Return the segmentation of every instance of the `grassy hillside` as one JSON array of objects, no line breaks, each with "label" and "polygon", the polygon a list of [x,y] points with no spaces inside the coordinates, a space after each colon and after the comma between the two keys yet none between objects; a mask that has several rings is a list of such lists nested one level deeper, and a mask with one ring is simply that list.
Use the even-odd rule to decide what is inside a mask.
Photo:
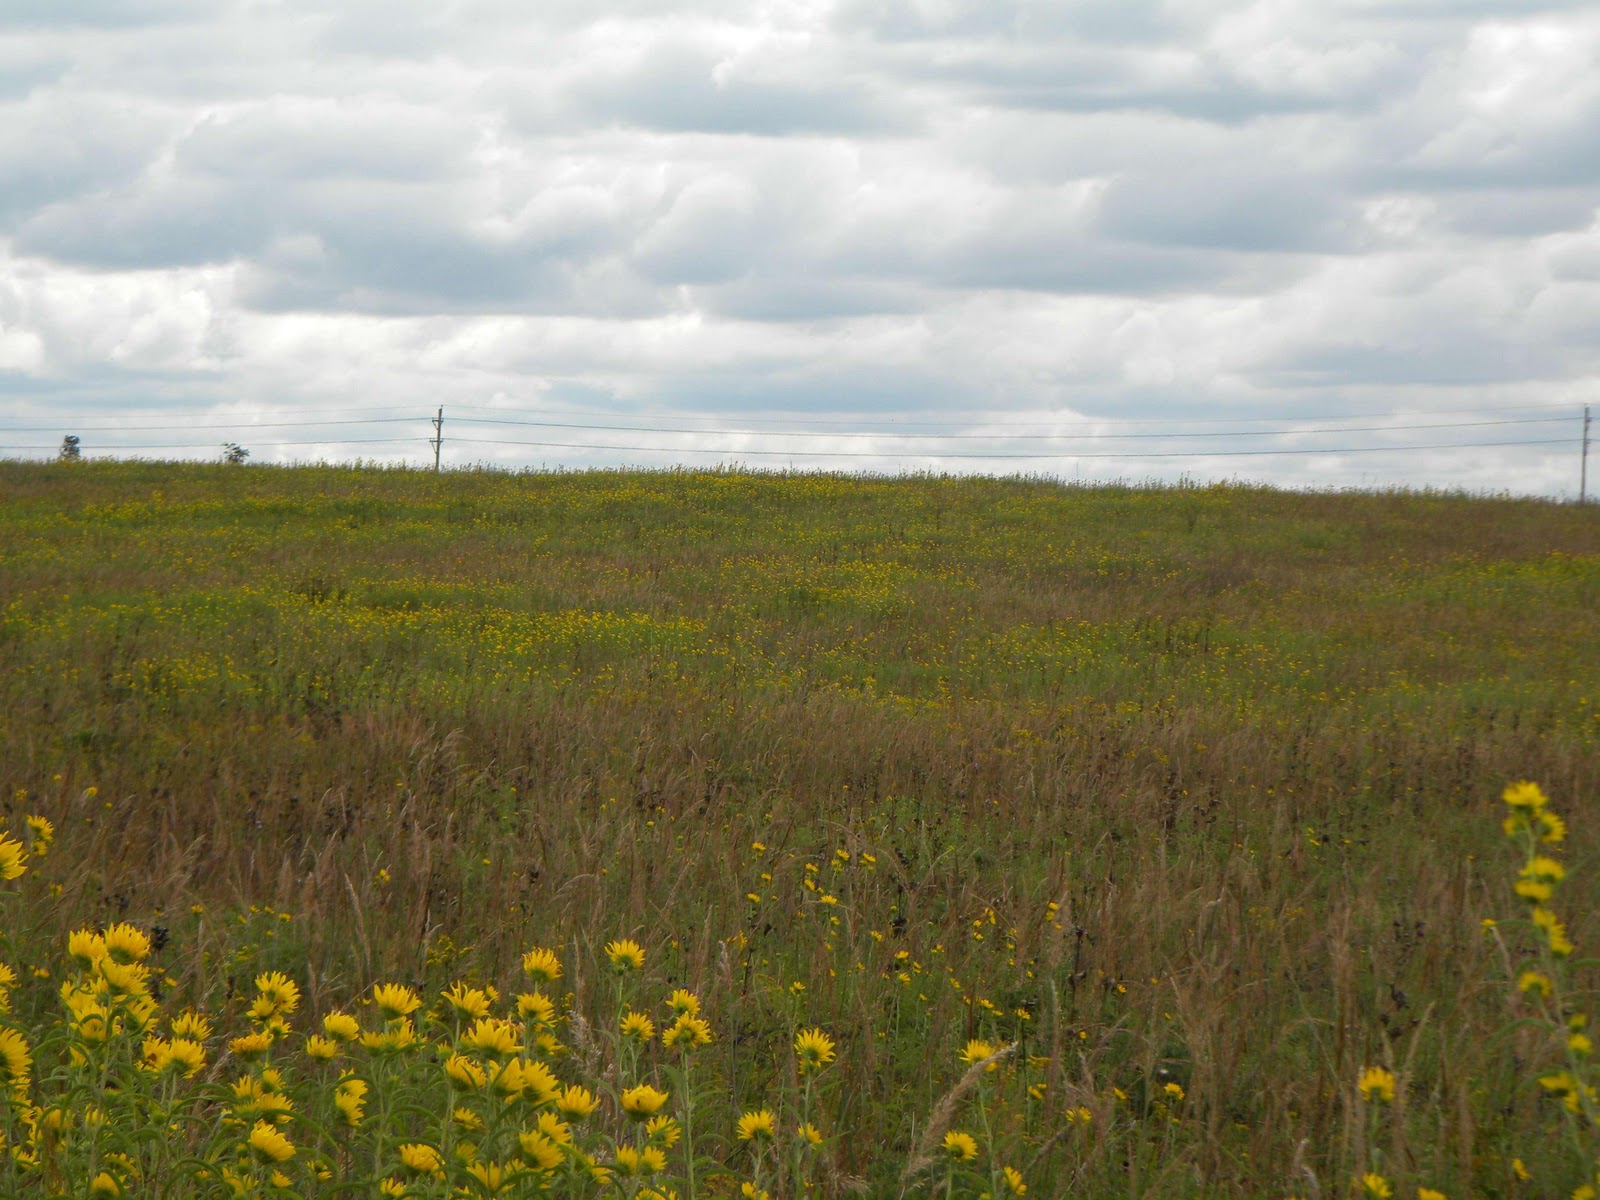
[{"label": "grassy hillside", "polygon": [[[733,1118],[800,1094],[789,1045],[797,1027],[821,1026],[840,1049],[807,1103],[826,1140],[818,1195],[859,1180],[888,1196],[964,1066],[956,1055],[970,1038],[1019,1047],[945,1115],[984,1142],[974,1164],[937,1162],[903,1185],[913,1193],[1009,1186],[1001,1158],[1039,1195],[1342,1195],[1364,1171],[1455,1195],[1564,1195],[1583,1179],[1559,1097],[1532,1081],[1554,1052],[1527,1029],[1503,1033],[1532,1000],[1513,981],[1538,938],[1519,926],[1500,793],[1510,780],[1535,779],[1575,819],[1600,795],[1600,512],[1536,501],[1411,494],[1292,494],[1253,488],[1067,488],[1038,481],[682,473],[496,474],[174,465],[0,463],[0,773],[14,831],[28,812],[55,822],[56,846],[16,883],[14,1021],[30,1030],[58,1010],[67,930],[121,920],[165,930],[163,1003],[240,1025],[258,973],[281,969],[305,992],[296,1030],[392,979],[433,998],[458,977],[516,992],[524,949],[547,945],[567,964],[554,998],[599,1029],[615,1016],[601,943],[631,937],[646,951],[648,989],[694,988],[718,1039],[702,1052],[704,1195],[727,1194],[759,1168]],[[1572,940],[1597,948],[1594,829],[1572,819],[1562,905]],[[1381,1113],[1356,1093],[1358,1072],[1379,1064],[1401,1072],[1397,1103]],[[632,1068],[660,1081],[672,1057],[656,1046]],[[1576,966],[1564,983],[1579,1006],[1595,980]],[[761,1179],[777,1196],[795,1184],[775,1166]]]}]

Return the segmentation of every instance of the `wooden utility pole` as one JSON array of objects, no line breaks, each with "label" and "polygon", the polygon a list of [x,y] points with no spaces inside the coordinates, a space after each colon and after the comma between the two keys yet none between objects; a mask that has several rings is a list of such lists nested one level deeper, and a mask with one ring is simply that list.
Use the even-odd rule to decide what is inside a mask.
[{"label": "wooden utility pole", "polygon": [[1590,441],[1591,413],[1589,405],[1585,405],[1584,411],[1580,475],[1580,491],[1579,504],[1586,504],[1587,461]]},{"label": "wooden utility pole", "polygon": [[443,411],[441,406],[432,422],[435,430],[435,437],[429,441],[433,448],[435,459],[435,473],[440,472],[440,455],[442,444],[442,433]]}]

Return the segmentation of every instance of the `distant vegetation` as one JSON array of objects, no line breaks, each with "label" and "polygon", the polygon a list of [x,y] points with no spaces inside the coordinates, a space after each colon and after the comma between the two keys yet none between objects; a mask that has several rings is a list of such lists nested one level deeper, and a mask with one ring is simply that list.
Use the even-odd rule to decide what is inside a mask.
[{"label": "distant vegetation", "polygon": [[[1595,1110],[1582,1020],[1593,1004],[1600,756],[1600,511],[1537,501],[1410,493],[1299,494],[1247,487],[1067,487],[1043,481],[689,472],[499,473],[80,462],[0,465],[0,762],[15,864],[0,956],[16,975],[0,1025],[5,1193],[136,1195],[756,1195],[1305,1196],[1566,1196],[1594,1182]],[[662,1044],[690,1009],[712,1037]],[[369,1044],[332,1039],[333,1011],[348,1013]],[[96,1040],[91,999],[112,1031]]]}]

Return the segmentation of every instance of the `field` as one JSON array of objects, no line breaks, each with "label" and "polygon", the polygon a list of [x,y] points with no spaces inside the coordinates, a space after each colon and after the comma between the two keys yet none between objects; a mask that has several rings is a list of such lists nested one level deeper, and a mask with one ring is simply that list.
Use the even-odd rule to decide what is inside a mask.
[{"label": "field", "polygon": [[[7,887],[0,952],[18,975],[4,1021],[28,1042],[32,1074],[5,1107],[4,1194],[204,1195],[545,1194],[1146,1196],[1565,1196],[1594,1179],[1596,1138],[1579,1022],[1593,998],[1600,763],[1600,509],[1440,494],[1301,494],[1246,487],[1064,487],[1044,481],[668,472],[516,474],[134,463],[0,464],[0,782],[14,839],[31,813],[53,824],[53,844]],[[505,1012],[528,1057],[477,1047],[490,1081],[523,1060],[591,1090],[599,1107],[548,1163],[514,1138],[557,1100],[441,1081],[475,1014],[440,997],[457,980]],[[1570,821],[1555,900],[1512,892],[1540,825],[1506,838],[1504,789],[1533,779]],[[113,1020],[116,934],[72,963],[67,935],[124,923],[152,936],[149,1013]],[[193,1077],[147,1046],[190,1006],[212,1024]],[[300,1048],[330,1010],[352,1013],[373,1036],[327,1064]],[[661,1044],[675,988],[693,991],[713,1040],[690,1051]],[[649,1082],[689,1137],[628,1121],[621,1095]],[[292,1109],[241,1108],[237,1084],[266,1070]],[[414,987],[424,1007],[404,1018],[370,1003],[378,982]],[[97,994],[114,1035],[88,1033],[62,983]],[[401,1143],[439,1149],[442,1174],[398,1158]],[[1529,902],[1560,917],[1577,953],[1567,956]],[[649,1015],[655,1038],[623,1035],[618,1010]],[[553,950],[562,973],[542,976],[529,948]],[[555,1012],[512,999],[539,984]],[[487,1129],[450,1112],[491,1105]],[[370,1095],[351,1122],[348,1079]],[[417,1047],[378,1044],[410,1027]]]}]

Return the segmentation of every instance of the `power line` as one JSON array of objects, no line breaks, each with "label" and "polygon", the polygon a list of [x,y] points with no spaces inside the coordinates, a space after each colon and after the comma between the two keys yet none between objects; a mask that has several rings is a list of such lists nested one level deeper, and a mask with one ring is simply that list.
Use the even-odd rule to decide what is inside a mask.
[{"label": "power line", "polygon": [[187,422],[172,424],[153,424],[83,425],[63,421],[49,426],[23,426],[5,427],[1,432],[9,433],[32,432],[51,432],[69,426],[76,430],[107,432],[145,432],[175,429],[196,429],[213,428],[247,432],[253,429],[291,427],[300,428],[305,427],[418,422],[428,418],[418,417],[363,418],[357,419],[266,422],[246,424],[238,422]]},{"label": "power line", "polygon": [[[742,429],[686,429],[657,426],[605,425],[457,417],[458,421],[475,424],[525,426],[593,431],[650,432],[686,435],[785,437],[894,438],[903,440],[994,441],[1008,440],[1007,435],[990,433],[929,434],[847,431],[826,432]],[[1567,422],[1567,417],[1540,417],[1522,419],[1373,426],[1302,428],[1274,430],[1156,433],[1065,433],[1028,435],[1028,440],[1104,440],[1253,437],[1284,437],[1310,434],[1401,431]]]},{"label": "power line", "polygon": [[[391,444],[415,442],[415,438],[370,438],[366,439],[317,439],[255,443],[259,446],[270,448],[293,446],[318,445]],[[108,452],[133,449],[204,449],[214,448],[213,443],[128,443],[104,447]],[[52,445],[10,445],[0,446],[0,450],[54,450],[59,447]]]},{"label": "power line", "polygon": [[[1413,415],[1397,413],[1338,413],[1289,417],[1186,417],[1170,415],[1158,417],[1096,417],[1092,416],[1046,417],[1024,421],[995,421],[988,424],[1004,428],[1029,428],[1066,423],[1095,424],[1211,424],[1354,420]],[[451,409],[496,413],[599,417],[619,419],[651,418],[705,421],[725,420],[729,414],[677,414],[597,413],[592,410],[556,408],[503,408],[464,402],[450,404]],[[962,418],[954,417],[936,421],[922,420],[902,420],[894,417],[863,416],[859,417],[741,418],[746,424],[790,425],[803,424],[881,424],[886,422],[913,427],[943,426],[960,422]],[[1510,405],[1455,409],[1432,409],[1416,415],[1433,416],[1573,409],[1581,407],[1572,402],[1547,402],[1538,404]]]},{"label": "power line", "polygon": [[[1170,414],[1157,417],[1073,416],[1044,416],[1037,419],[983,422],[993,428],[1024,429],[1065,424],[1112,425],[1280,424],[1310,421],[1332,421],[1547,411],[1561,408],[1581,413],[1582,405],[1575,402],[1544,402],[1540,403],[1428,410],[1406,413],[1353,412],[1290,416],[1229,416],[1189,417]],[[574,416],[604,420],[727,421],[731,414],[597,412],[592,409],[533,407],[506,408],[463,402],[448,404],[451,408],[492,414]],[[890,424],[905,427],[928,428],[975,423],[961,415],[937,420],[911,420],[889,415],[867,416],[817,416],[801,417],[735,417],[744,424],[781,426]],[[254,417],[282,418],[288,414],[282,408],[266,410],[243,410],[230,415],[238,420],[199,423],[175,418],[173,424],[76,426],[91,431],[209,428],[240,428],[239,422]],[[356,424],[432,420],[423,413],[415,417],[375,417],[332,420],[276,420],[243,426],[251,428]],[[340,412],[395,412],[395,405],[318,407],[314,411],[320,416]],[[52,432],[72,422],[63,421],[47,426],[12,426],[4,432]],[[149,415],[160,416],[163,410],[156,409]]]},{"label": "power line", "polygon": [[[458,417],[463,423],[592,431],[647,432],[691,436],[723,436],[871,438],[929,441],[1004,441],[1009,436],[1001,433],[900,433],[889,431],[832,431],[733,429],[690,429],[653,425],[614,425]],[[1566,422],[1568,417],[1533,417],[1469,422],[1435,422],[1392,425],[1301,427],[1279,430],[1243,430],[1119,433],[1046,433],[1027,435],[1028,440],[1152,440],[1284,437],[1336,433],[1406,431]],[[275,422],[244,425],[233,423],[164,425],[70,426],[76,430],[134,433],[182,429],[223,429],[243,434],[255,429],[403,423],[426,420],[438,435],[442,408],[438,417],[399,417],[354,419],[338,421]],[[0,433],[52,432],[65,424],[50,426],[21,426],[0,428]]]},{"label": "power line", "polygon": [[492,439],[456,439],[457,443],[636,452],[714,454],[737,457],[745,456],[831,458],[844,457],[882,458],[921,458],[971,460],[1013,459],[1105,459],[1203,458],[1280,455],[1337,454],[1541,445],[1571,445],[1573,438],[1359,447],[1150,452],[1096,452],[1083,454],[1061,451],[1033,454],[1023,453],[939,453],[722,449],[708,449]]}]

